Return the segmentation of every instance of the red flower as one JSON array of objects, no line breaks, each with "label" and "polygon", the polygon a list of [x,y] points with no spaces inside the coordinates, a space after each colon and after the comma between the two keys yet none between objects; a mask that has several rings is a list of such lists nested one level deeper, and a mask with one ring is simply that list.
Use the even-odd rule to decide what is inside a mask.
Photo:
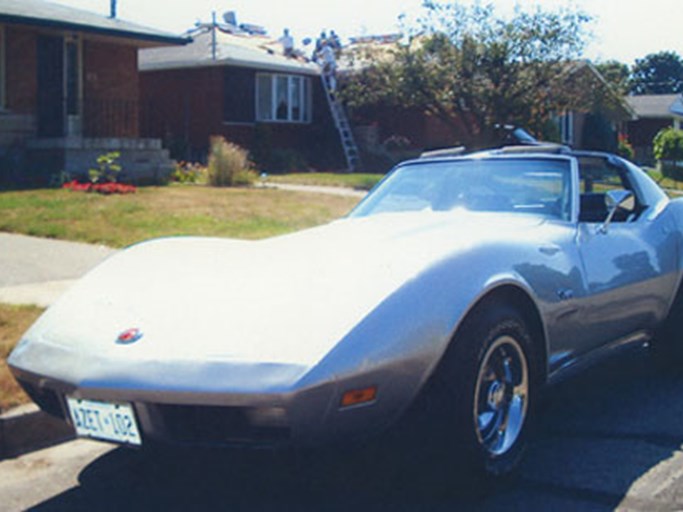
[{"label": "red flower", "polygon": [[91,192],[95,192],[106,195],[115,194],[122,194],[135,193],[137,189],[132,185],[118,183],[114,182],[100,183],[92,184],[94,183],[80,183],[74,179],[73,181],[63,184],[62,188],[74,191]]}]

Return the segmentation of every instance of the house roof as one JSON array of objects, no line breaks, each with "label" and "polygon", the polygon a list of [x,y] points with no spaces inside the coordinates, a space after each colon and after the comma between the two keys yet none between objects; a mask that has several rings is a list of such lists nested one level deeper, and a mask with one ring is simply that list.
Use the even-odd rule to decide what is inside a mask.
[{"label": "house roof", "polygon": [[29,25],[90,33],[135,40],[141,42],[140,46],[155,46],[160,44],[173,45],[187,44],[188,40],[168,33],[115,18],[110,18],[96,13],[61,5],[42,0],[0,0],[0,23]]},{"label": "house roof", "polygon": [[573,61],[567,63],[566,72],[568,77],[580,73],[586,73],[600,84],[601,84],[603,92],[612,100],[603,106],[603,114],[610,113],[611,120],[620,122],[633,120],[637,117],[637,113],[621,94],[618,94],[616,90],[607,82],[603,76],[591,62],[587,60],[579,60]]},{"label": "house roof", "polygon": [[[174,47],[147,49],[140,52],[139,65],[141,71],[194,68],[212,66],[224,66],[228,65],[273,71],[290,72],[316,75],[320,73],[319,66],[301,57],[289,57],[284,55],[281,44],[267,36],[244,33],[227,33],[217,28],[203,32],[193,37],[193,42],[183,47]],[[216,38],[214,57],[213,39],[212,30]]]},{"label": "house roof", "polygon": [[669,95],[648,95],[628,96],[626,100],[636,112],[639,118],[662,118],[683,117],[683,95],[679,94],[673,94]]}]

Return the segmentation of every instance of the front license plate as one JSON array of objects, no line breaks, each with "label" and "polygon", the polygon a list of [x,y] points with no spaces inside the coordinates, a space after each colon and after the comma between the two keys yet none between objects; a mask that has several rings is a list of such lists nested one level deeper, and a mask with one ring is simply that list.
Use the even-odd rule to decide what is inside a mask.
[{"label": "front license plate", "polygon": [[74,426],[78,435],[122,443],[138,445],[142,444],[133,409],[130,404],[104,402],[67,397],[67,403]]}]

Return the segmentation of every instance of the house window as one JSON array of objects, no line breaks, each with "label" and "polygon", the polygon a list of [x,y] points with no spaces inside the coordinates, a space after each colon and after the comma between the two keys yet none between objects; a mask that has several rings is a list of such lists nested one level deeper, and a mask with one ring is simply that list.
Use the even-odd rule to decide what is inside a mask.
[{"label": "house window", "polygon": [[574,114],[570,111],[566,111],[560,118],[561,141],[562,143],[570,146],[574,144]]},{"label": "house window", "polygon": [[295,75],[267,74],[259,73],[256,79],[256,120],[263,122],[275,122],[306,123],[311,121],[310,78]]}]

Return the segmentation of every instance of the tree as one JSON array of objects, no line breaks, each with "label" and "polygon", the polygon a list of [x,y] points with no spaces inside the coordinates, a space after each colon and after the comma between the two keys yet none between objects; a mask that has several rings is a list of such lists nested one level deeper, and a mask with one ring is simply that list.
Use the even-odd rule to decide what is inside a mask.
[{"label": "tree", "polygon": [[565,87],[577,67],[573,64],[581,55],[588,38],[586,27],[590,19],[582,12],[566,8],[551,12],[537,8],[529,12],[517,8],[509,18],[498,17],[491,5],[464,6],[458,3],[443,3],[426,0],[423,4],[424,12],[413,29],[404,30],[404,43],[397,46],[390,56],[359,56],[365,65],[348,80],[343,95],[351,107],[381,104],[390,106],[417,107],[447,123],[459,134],[460,142],[471,146],[486,145],[495,141],[495,126],[511,124],[525,127],[540,135],[554,114],[570,108],[587,97],[586,87]]},{"label": "tree", "polygon": [[630,90],[634,95],[657,94],[673,94],[683,92],[683,59],[677,53],[669,51],[664,51],[650,54],[641,59],[637,59],[633,67],[630,86]]},{"label": "tree", "polygon": [[681,163],[683,160],[683,130],[679,130],[672,127],[668,127],[658,132],[653,141],[654,156],[658,160],[662,174],[666,177],[679,181],[683,181],[683,167]]},{"label": "tree", "polygon": [[616,93],[622,96],[626,95],[629,90],[630,69],[628,65],[615,60],[611,60],[604,62],[595,64],[595,67],[603,77],[607,83],[611,86]]}]

